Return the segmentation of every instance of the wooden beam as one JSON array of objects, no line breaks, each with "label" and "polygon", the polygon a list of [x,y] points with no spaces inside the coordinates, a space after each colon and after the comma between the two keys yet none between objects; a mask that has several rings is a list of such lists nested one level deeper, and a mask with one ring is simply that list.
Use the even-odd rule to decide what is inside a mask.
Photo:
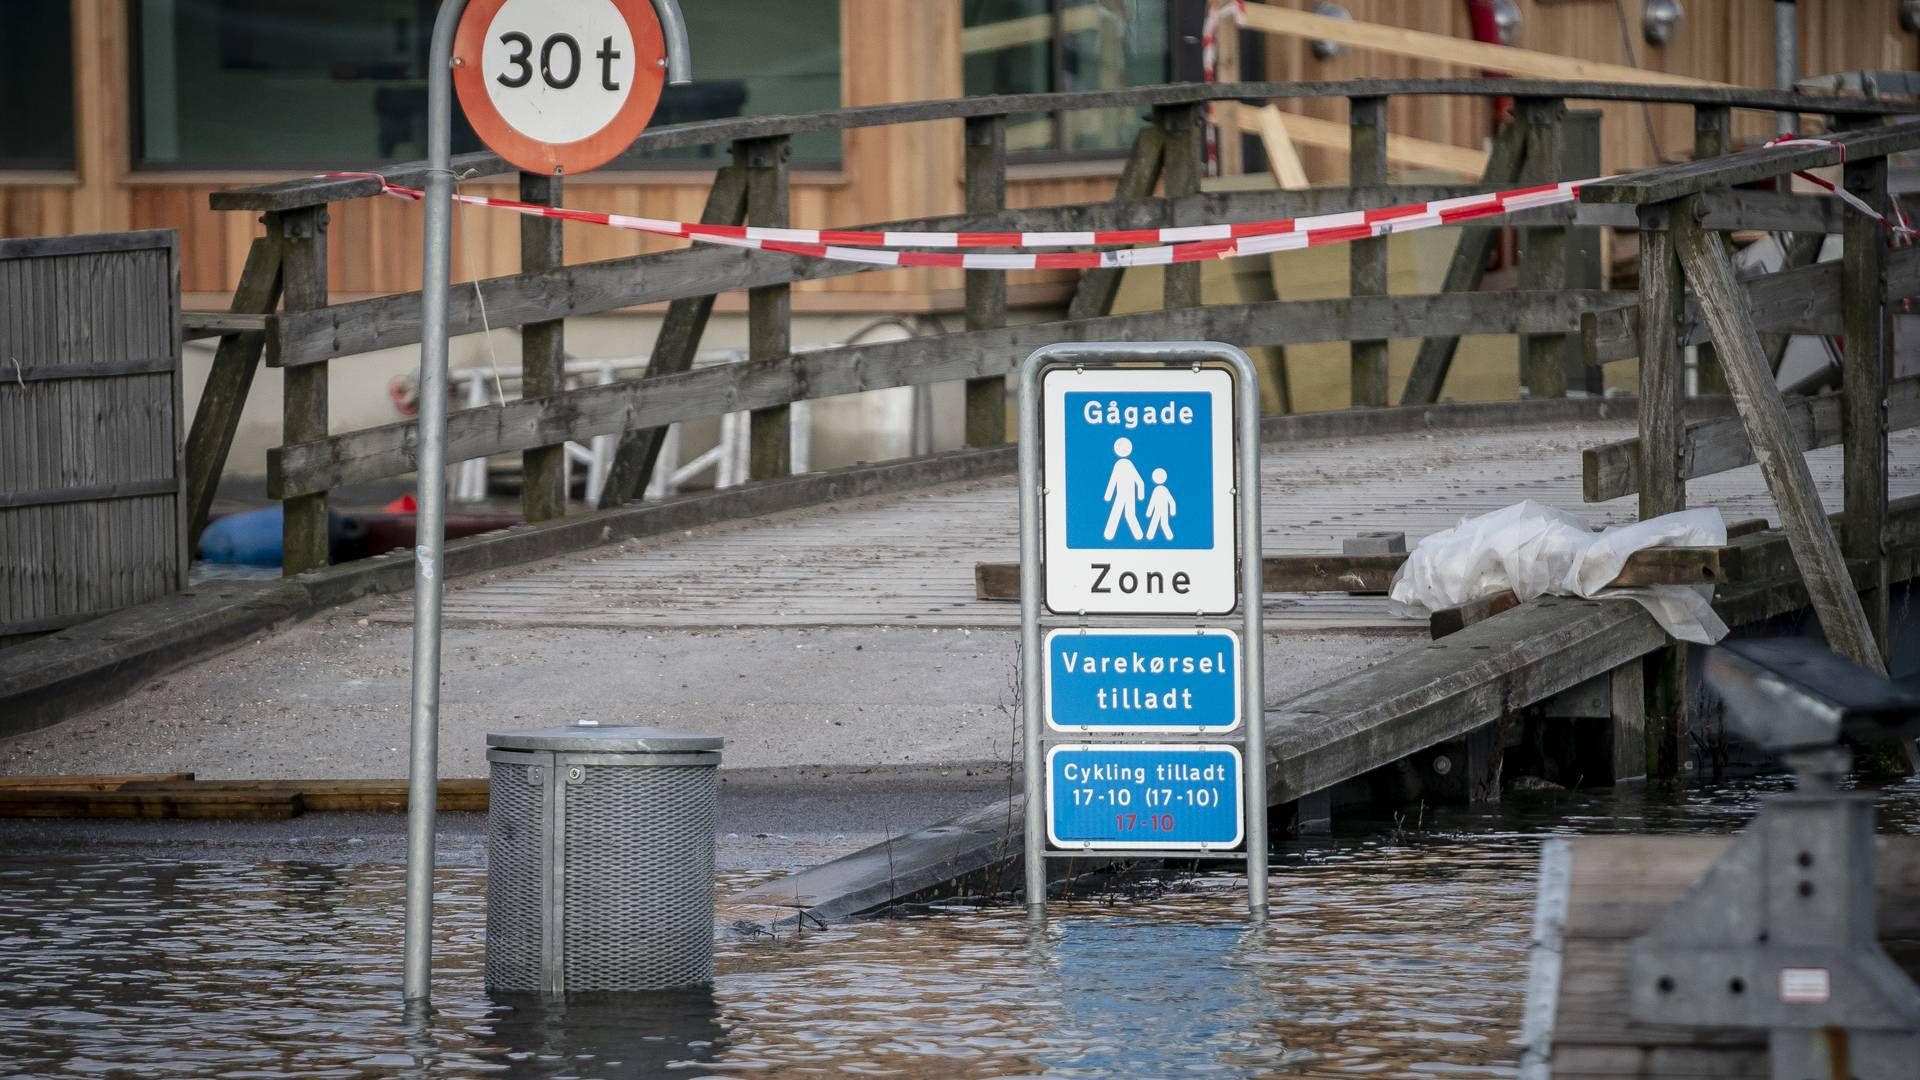
[{"label": "wooden beam", "polygon": [[1640,85],[1676,85],[1710,87],[1727,85],[1679,75],[1509,47],[1409,29],[1329,17],[1291,9],[1256,3],[1246,5],[1242,19],[1247,28],[1272,34],[1327,41],[1373,51],[1466,68],[1548,79],[1576,79]]},{"label": "wooden beam", "polygon": [[[523,517],[531,523],[564,517],[567,499],[565,445],[547,445],[522,451],[523,484],[521,498]],[[521,331],[522,398],[543,397],[563,390],[565,354],[563,319],[526,323]],[[527,215],[520,218],[520,260],[523,273],[540,273],[564,266],[562,224],[560,220]],[[561,177],[522,172],[519,177],[519,196],[522,201],[545,206],[563,206]]]},{"label": "wooden beam", "polygon": [[[194,548],[207,523],[211,508],[264,347],[264,334],[249,331],[227,334],[219,342],[185,444],[184,462],[187,482],[188,548]],[[253,240],[231,304],[234,313],[264,317],[278,305],[281,289],[281,242],[276,228],[270,228],[268,235]]]},{"label": "wooden beam", "polygon": [[[758,227],[786,227],[789,223],[789,140],[783,136],[750,142],[745,151],[749,223]],[[769,361],[791,353],[791,287],[783,283],[749,289],[748,341],[749,361]],[[752,410],[749,419],[749,477],[760,481],[791,473],[791,421],[789,404],[783,401]]]},{"label": "wooden beam", "polygon": [[215,792],[193,793],[125,791],[94,792],[50,791],[0,791],[0,818],[183,819],[214,820],[286,820],[302,812],[299,796],[279,792]]},{"label": "wooden beam", "polygon": [[191,311],[183,310],[180,314],[182,329],[182,341],[189,341],[224,337],[243,332],[259,333],[265,330],[267,316],[263,313],[246,313],[211,311]]},{"label": "wooden beam", "polygon": [[1690,161],[1629,174],[1581,187],[1581,201],[1644,204],[1665,203],[1708,191],[1789,175],[1800,171],[1873,158],[1920,148],[1920,120],[1910,120],[1896,124],[1844,132],[1824,138],[1819,145],[1756,148],[1707,160]]},{"label": "wooden beam", "polygon": [[[965,122],[965,209],[969,215],[991,216],[1005,208],[1007,147],[1004,115],[970,119]],[[1007,442],[1006,377],[988,376],[967,381],[965,385],[965,444],[969,446],[997,446]],[[990,330],[1005,325],[1007,305],[1006,273],[990,270],[973,270],[964,272],[965,306],[965,328],[970,331]]]},{"label": "wooden beam", "polygon": [[[1124,203],[1147,198],[1159,183],[1165,156],[1166,138],[1160,126],[1149,124],[1140,129],[1131,146],[1128,158],[1116,183],[1113,204]],[[1083,273],[1068,306],[1068,320],[1085,319],[1109,314],[1118,291],[1123,269],[1116,267],[1087,270]]]},{"label": "wooden beam", "polygon": [[[1355,186],[1375,186],[1387,182],[1386,140],[1386,97],[1355,97],[1349,99],[1349,182]],[[1350,407],[1379,407],[1388,404],[1388,340],[1376,338],[1353,340],[1350,344]],[[1388,293],[1388,241],[1383,237],[1349,242],[1350,295],[1354,298],[1384,296]]]},{"label": "wooden beam", "polygon": [[[1161,174],[1165,195],[1173,201],[1199,194],[1204,167],[1204,118],[1199,105],[1181,105],[1157,108],[1154,113],[1155,125],[1160,128],[1163,139]],[[1199,306],[1201,302],[1201,267],[1197,262],[1163,266],[1163,305],[1169,310]],[[1192,220],[1175,211],[1174,226],[1205,224]]]},{"label": "wooden beam", "polygon": [[[1297,179],[1297,186],[1306,187],[1306,180],[1292,143],[1343,151],[1349,148],[1349,127],[1338,122],[1285,112],[1272,103],[1260,107],[1222,101],[1215,105],[1216,112],[1241,127],[1261,131],[1269,147],[1270,168],[1274,152],[1271,144],[1280,144],[1282,156],[1291,157],[1291,166],[1274,172],[1276,180],[1285,189]],[[1387,161],[1410,168],[1448,172],[1465,177],[1482,177],[1491,158],[1487,152],[1409,136],[1389,134],[1387,138]]]},{"label": "wooden beam", "polygon": [[1691,206],[1675,212],[1672,233],[1686,274],[1713,329],[1734,400],[1758,454],[1762,471],[1780,514],[1823,631],[1834,651],[1873,671],[1884,674],[1885,666],[1833,532],[1829,527],[1801,447],[1795,442],[1784,402],[1770,372],[1757,333],[1747,313],[1723,239],[1702,229],[1691,218]]},{"label": "wooden beam", "polygon": [[[1381,595],[1389,592],[1394,576],[1408,556],[1404,553],[1353,555],[1343,554],[1266,556],[1262,561],[1262,592],[1334,592]],[[1729,579],[1729,570],[1719,547],[1669,547],[1644,549],[1631,555],[1609,587],[1718,584]],[[1019,600],[1018,564],[980,562],[975,567],[975,599],[986,601]],[[1462,615],[1461,626],[1474,621]]]},{"label": "wooden beam", "polygon": [[[716,298],[709,294],[679,298],[670,303],[656,336],[641,382],[690,370],[696,356]],[[640,499],[653,473],[667,429],[663,426],[626,427],[597,504],[602,510]],[[744,223],[747,211],[746,174],[737,147],[733,164],[717,171],[700,221],[705,224],[738,225]]]},{"label": "wooden beam", "polygon": [[[1430,404],[1438,400],[1458,347],[1459,336],[1424,336],[1402,395],[1401,405]],[[1499,231],[1497,227],[1468,227],[1460,229],[1441,292],[1475,292],[1482,282],[1487,261]],[[1520,179],[1528,143],[1528,128],[1522,124],[1509,121],[1497,132],[1480,181],[1487,188],[1509,187]]]},{"label": "wooden beam", "polygon": [[1254,112],[1255,126],[1259,133],[1270,171],[1278,185],[1284,190],[1303,190],[1311,185],[1283,115],[1276,105],[1268,104]]},{"label": "wooden beam", "polygon": [[[1886,302],[1888,251],[1883,224],[1856,213],[1845,233],[1840,284],[1844,318],[1844,340],[1840,442],[1844,447],[1842,552],[1850,559],[1866,559],[1875,582],[1859,597],[1881,656],[1889,655],[1889,592],[1885,538],[1888,497],[1888,430],[1896,425],[1891,380],[1893,331],[1890,305]],[[1843,170],[1845,189],[1883,214],[1887,212],[1887,159],[1874,158],[1848,163]]]},{"label": "wooden beam", "polygon": [[[451,411],[448,421],[448,459],[456,461],[571,439],[863,391],[1003,374],[1028,350],[1060,340],[1227,340],[1255,346],[1348,340],[1356,336],[1407,337],[1426,332],[1474,334],[1572,330],[1585,310],[1625,301],[1617,292],[1447,294],[1221,305],[1056,322],[819,350],[797,355],[578,389],[543,399],[520,399],[492,408]],[[277,497],[404,473],[414,468],[417,425],[409,420],[269,450],[268,491]]]},{"label": "wooden beam", "polygon": [[[1731,110],[1724,106],[1698,106],[1693,110],[1694,142],[1692,157],[1696,160],[1715,158],[1734,151]],[[1703,343],[1696,351],[1696,393],[1700,395],[1723,395],[1729,391],[1710,343]]]},{"label": "wooden beam", "polygon": [[[1681,480],[1710,475],[1753,464],[1757,459],[1741,419],[1735,415],[1686,424],[1677,456]],[[1639,492],[1638,462],[1641,452],[1639,438],[1592,446],[1583,451],[1583,501],[1600,502]],[[1829,393],[1787,402],[1785,410],[1788,427],[1798,445],[1807,450],[1843,444],[1844,394]],[[1874,410],[1876,424],[1884,422],[1891,431],[1920,426],[1920,375],[1894,380],[1885,390],[1885,418],[1877,401]]]},{"label": "wooden beam", "polygon": [[[311,311],[328,306],[327,208],[319,207],[283,212],[280,217],[285,305],[289,311]],[[286,577],[329,565],[328,497],[323,489],[288,498],[283,505],[282,570]],[[320,363],[286,371],[283,380],[283,443],[295,444],[328,437],[328,364]]]}]

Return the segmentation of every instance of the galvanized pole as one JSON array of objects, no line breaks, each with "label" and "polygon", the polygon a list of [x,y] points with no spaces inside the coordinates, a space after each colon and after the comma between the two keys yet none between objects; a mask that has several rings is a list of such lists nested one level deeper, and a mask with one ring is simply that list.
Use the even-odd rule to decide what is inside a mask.
[{"label": "galvanized pole", "polygon": [[423,269],[416,553],[408,805],[408,853],[405,908],[403,998],[406,1003],[425,1005],[430,997],[440,675],[445,496],[448,333],[447,302],[450,274],[451,212],[450,130],[452,42],[467,0],[444,0],[436,16],[428,62],[428,174],[426,182]]},{"label": "galvanized pole", "polygon": [[[1776,89],[1790,92],[1794,90],[1799,70],[1798,53],[1797,0],[1774,0],[1773,8],[1774,20],[1773,44],[1774,48],[1774,69]],[[1798,114],[1790,111],[1776,112],[1776,134],[1795,134],[1798,129]]]},{"label": "galvanized pole", "polygon": [[1243,618],[1244,720],[1245,774],[1243,778],[1249,915],[1254,922],[1264,922],[1268,914],[1268,835],[1266,754],[1264,724],[1264,685],[1263,574],[1260,501],[1260,420],[1258,380],[1251,361],[1241,349],[1226,347],[1238,390],[1238,431],[1241,593]]},{"label": "galvanized pole", "polygon": [[1039,616],[1043,586],[1041,576],[1041,486],[1039,377],[1048,355],[1045,349],[1030,355],[1022,367],[1018,403],[1019,414],[1018,457],[1020,499],[1021,704],[1026,796],[1023,846],[1026,906],[1029,918],[1044,919],[1046,892],[1045,784],[1041,710],[1042,646]]}]

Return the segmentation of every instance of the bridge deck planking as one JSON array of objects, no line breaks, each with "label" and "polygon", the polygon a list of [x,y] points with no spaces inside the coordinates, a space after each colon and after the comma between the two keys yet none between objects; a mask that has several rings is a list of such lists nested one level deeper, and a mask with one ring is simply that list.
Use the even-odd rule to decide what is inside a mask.
[{"label": "bridge deck planking", "polygon": [[[1018,623],[1016,605],[974,600],[973,564],[1016,558],[1015,487],[1009,478],[946,485],[905,496],[878,497],[591,552],[522,572],[450,588],[446,610],[450,623],[512,627],[686,628],[721,626],[919,626],[1010,629]],[[1363,531],[1403,530],[1411,541],[1468,517],[1530,498],[1577,513],[1594,526],[1631,521],[1634,499],[1581,504],[1580,449],[1631,435],[1628,424],[1602,422],[1482,433],[1436,433],[1296,444],[1268,450],[1263,463],[1263,516],[1268,553],[1338,552],[1342,539]],[[1275,630],[1425,631],[1424,623],[1393,618],[1381,597],[1270,595],[1268,625]],[[1777,516],[1755,467],[1698,479],[1689,485],[1694,505],[1717,505],[1728,520]],[[1891,497],[1920,492],[1920,431],[1892,436]],[[1808,454],[1809,466],[1831,510],[1840,508],[1841,453],[1834,447]],[[405,623],[408,613],[393,609],[374,618]]]}]

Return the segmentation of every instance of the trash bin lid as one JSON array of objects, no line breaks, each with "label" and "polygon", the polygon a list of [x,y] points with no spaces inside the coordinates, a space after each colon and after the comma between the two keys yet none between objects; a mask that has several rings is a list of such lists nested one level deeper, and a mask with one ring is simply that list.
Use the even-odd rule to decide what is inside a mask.
[{"label": "trash bin lid", "polygon": [[562,726],[488,733],[487,746],[505,749],[566,752],[658,754],[719,751],[724,744],[721,737],[648,726]]}]

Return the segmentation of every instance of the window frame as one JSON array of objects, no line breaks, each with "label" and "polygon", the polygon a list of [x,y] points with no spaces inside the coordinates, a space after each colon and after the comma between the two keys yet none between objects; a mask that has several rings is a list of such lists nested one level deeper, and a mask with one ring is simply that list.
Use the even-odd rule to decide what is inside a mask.
[{"label": "window frame", "polygon": [[78,33],[72,4],[67,0],[42,0],[56,5],[65,11],[67,20],[64,52],[67,58],[68,77],[64,89],[68,109],[67,154],[65,159],[25,159],[15,163],[0,158],[0,186],[24,186],[79,187],[82,161],[81,69],[77,53]]}]

